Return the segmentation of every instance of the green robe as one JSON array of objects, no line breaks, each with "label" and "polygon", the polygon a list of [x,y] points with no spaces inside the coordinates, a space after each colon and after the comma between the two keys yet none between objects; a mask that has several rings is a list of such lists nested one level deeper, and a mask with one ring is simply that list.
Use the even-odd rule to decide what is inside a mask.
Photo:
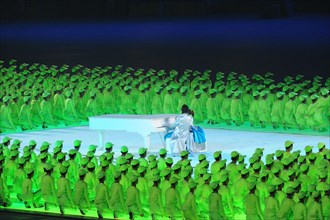
[{"label": "green robe", "polygon": [[34,127],[32,121],[32,117],[31,106],[28,104],[23,104],[20,111],[19,118],[20,124],[23,129],[27,129],[30,130]]},{"label": "green robe", "polygon": [[271,112],[271,121],[274,123],[281,124],[283,123],[284,111],[284,102],[281,100],[276,100],[273,105]]},{"label": "green robe", "polygon": [[262,219],[262,215],[260,205],[258,196],[250,193],[246,195],[245,200],[245,206],[246,220],[253,220]]},{"label": "green robe", "polygon": [[51,104],[50,101],[47,101],[43,100],[40,104],[40,113],[42,120],[46,125],[50,126],[54,126],[56,124],[53,112],[53,109]]},{"label": "green robe", "polygon": [[291,100],[290,100],[285,103],[284,112],[284,119],[283,117],[284,122],[288,127],[292,128],[296,127],[296,122],[295,115],[297,107],[295,102]]},{"label": "green robe", "polygon": [[165,196],[165,208],[166,212],[169,217],[174,219],[179,218],[181,218],[182,215],[181,210],[181,202],[180,198],[179,193],[176,189],[169,187],[171,188],[167,189]]},{"label": "green robe", "polygon": [[204,110],[202,109],[206,106],[202,106],[200,100],[200,99],[195,98],[191,101],[190,108],[190,109],[194,111],[194,121],[197,125],[198,124],[203,122],[205,118],[203,112]]},{"label": "green robe", "polygon": [[15,131],[16,127],[13,120],[12,115],[12,111],[10,107],[8,106],[2,105],[0,111],[0,129],[2,132],[7,131]]},{"label": "green robe", "polygon": [[161,195],[161,191],[158,187],[154,186],[152,186],[149,191],[149,206],[150,214],[154,215],[154,216],[159,218],[163,217],[164,213],[164,209],[163,207]]},{"label": "green robe", "polygon": [[207,118],[208,120],[217,121],[218,118],[216,117],[218,116],[217,113],[216,99],[214,98],[209,97],[206,102],[206,106]]},{"label": "green robe", "polygon": [[230,112],[232,120],[239,123],[243,123],[244,121],[244,117],[242,101],[239,99],[233,98],[235,99],[232,99]]},{"label": "green robe", "polygon": [[166,114],[172,114],[176,113],[176,106],[174,104],[173,97],[174,96],[170,94],[166,94],[164,97],[163,109],[163,113]]},{"label": "green robe", "polygon": [[65,108],[63,110],[63,116],[66,125],[74,124],[79,122],[79,119],[78,114],[76,110],[75,103],[71,98],[69,98],[65,100]]},{"label": "green robe", "polygon": [[[193,220],[198,219],[197,213],[196,200],[195,195],[191,192],[187,192],[185,196],[185,198],[182,204],[182,209],[183,215],[186,220]],[[181,194],[183,194],[182,191]]]},{"label": "green robe", "polygon": [[276,220],[277,218],[277,214],[279,207],[279,203],[274,197],[270,197],[270,196],[266,198],[265,203],[264,216],[264,220]]},{"label": "green robe", "polygon": [[267,101],[268,100],[261,99],[260,101],[259,99],[258,108],[258,112],[259,120],[263,122],[263,123],[270,124],[271,121],[270,116],[270,112],[271,114],[270,110],[269,105]]},{"label": "green robe", "polygon": [[164,102],[161,95],[159,94],[155,94],[152,99],[151,108],[152,115],[153,114],[162,114],[163,112],[163,104]]},{"label": "green robe", "polygon": [[221,196],[217,193],[212,192],[209,196],[208,201],[207,200],[208,204],[209,216],[210,220],[223,220],[227,219],[225,214],[223,204],[222,206],[222,201]]},{"label": "green robe", "polygon": [[293,215],[293,211],[294,205],[295,204],[293,200],[288,198],[284,198],[281,204],[277,213],[277,219],[282,220],[284,220],[291,219]]},{"label": "green robe", "polygon": [[140,216],[143,212],[142,211],[141,200],[139,191],[136,187],[132,186],[130,186],[127,190],[126,202],[126,206],[129,213],[130,212],[134,215],[140,214]]}]

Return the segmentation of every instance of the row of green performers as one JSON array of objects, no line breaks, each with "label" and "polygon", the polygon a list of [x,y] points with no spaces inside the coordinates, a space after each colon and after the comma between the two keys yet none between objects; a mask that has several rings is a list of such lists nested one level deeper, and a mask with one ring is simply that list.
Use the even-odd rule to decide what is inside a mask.
[{"label": "row of green performers", "polygon": [[261,160],[264,149],[258,147],[252,156],[248,158],[236,151],[231,152],[231,161],[223,160],[221,151],[213,152],[214,161],[208,161],[205,154],[198,155],[198,164],[193,167],[186,151],[180,153],[181,159],[174,164],[172,157],[168,157],[165,149],[160,149],[158,155],[149,154],[145,148],[140,148],[138,158],[131,154],[126,146],[121,146],[121,155],[114,159],[113,144],[109,142],[105,144],[105,151],[99,158],[94,155],[96,146],[91,145],[86,156],[82,157],[79,151],[82,141],[76,140],[73,144],[75,148],[63,153],[63,141],[57,141],[51,153],[49,151],[49,142],[43,142],[40,147],[40,154],[36,154],[36,142],[32,140],[28,146],[23,147],[23,156],[19,152],[21,141],[5,137],[1,145],[0,158],[0,202],[2,206],[10,206],[12,199],[17,197],[26,208],[43,207],[47,210],[55,206],[63,215],[70,209],[77,209],[83,215],[93,212],[100,218],[107,215],[116,218],[185,219],[235,219],[245,215],[247,219],[277,219],[281,220],[294,219],[330,219],[330,181],[329,170],[330,152],[324,143],[317,144],[318,152],[313,152],[313,146],[306,146],[304,153],[297,151],[292,151],[294,147],[292,141],[286,141],[283,148],[265,156],[265,160]]},{"label": "row of green performers", "polygon": [[323,80],[318,75],[311,80],[304,80],[303,76],[285,77],[282,82],[275,83],[272,78],[273,74],[268,73],[263,76],[255,74],[251,78],[243,74],[230,73],[226,75],[220,72],[214,73],[208,70],[202,72],[187,70],[180,74],[174,70],[167,72],[163,70],[156,71],[152,69],[145,71],[141,69],[124,68],[120,66],[113,67],[96,67],[91,69],[78,65],[71,68],[65,64],[61,67],[38,64],[26,64],[16,65],[16,61],[12,61],[6,66],[0,62],[0,84],[2,89],[0,93],[1,104],[0,127],[0,132],[14,131],[18,129],[27,130],[50,127],[73,125],[88,121],[89,116],[108,114],[178,114],[182,105],[187,104],[194,112],[194,124],[206,123],[213,124],[223,124],[240,126],[247,121],[252,126],[292,129],[303,129],[310,128],[316,131],[324,131],[329,129],[330,103],[329,94],[330,78]]}]

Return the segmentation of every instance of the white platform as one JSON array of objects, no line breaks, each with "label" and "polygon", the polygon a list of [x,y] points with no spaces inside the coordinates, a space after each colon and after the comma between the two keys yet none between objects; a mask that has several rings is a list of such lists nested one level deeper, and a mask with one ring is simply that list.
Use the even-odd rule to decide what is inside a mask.
[{"label": "white platform", "polygon": [[[301,150],[304,154],[304,147],[307,145],[317,146],[318,142],[325,142],[328,148],[330,141],[329,136],[314,136],[289,134],[271,133],[238,131],[214,129],[205,129],[205,133],[207,138],[208,148],[208,152],[204,152],[209,160],[213,161],[212,153],[218,150],[222,150],[223,154],[223,158],[230,159],[229,155],[231,151],[236,150],[244,155],[251,156],[257,147],[265,148],[265,154],[271,153],[278,149],[284,149],[284,143],[286,140],[290,140],[294,142],[294,150]],[[22,147],[28,144],[29,141],[33,139],[39,144],[36,149],[38,150],[42,141],[47,141],[54,144],[56,140],[64,140],[64,151],[73,148],[73,142],[76,138],[82,140],[82,144],[81,153],[86,153],[90,144],[98,144],[98,131],[90,130],[88,126],[84,126],[82,127],[77,127],[61,129],[44,130],[40,131],[18,133],[9,135],[6,135],[14,139],[18,139],[22,140]],[[105,142],[110,141],[115,144],[114,147],[115,157],[120,156],[120,148],[122,145],[126,145],[131,153],[137,154],[139,148],[143,147],[144,141],[142,137],[137,133],[120,131],[105,131]],[[161,137],[156,133],[152,133],[151,138],[152,145],[149,153],[156,154],[158,153],[158,149],[163,147],[163,143]],[[193,157],[191,157],[193,165],[197,163],[197,154]],[[95,154],[100,154],[104,151],[98,150]],[[312,151],[317,152],[317,148],[315,147]],[[4,135],[0,135],[1,139],[5,136]],[[180,159],[177,156],[174,160]],[[51,146],[51,152],[53,147]]]}]

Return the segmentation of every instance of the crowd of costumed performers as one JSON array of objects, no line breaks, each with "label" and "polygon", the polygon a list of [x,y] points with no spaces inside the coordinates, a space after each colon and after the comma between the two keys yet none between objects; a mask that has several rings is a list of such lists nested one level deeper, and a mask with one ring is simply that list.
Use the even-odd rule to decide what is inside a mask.
[{"label": "crowd of costumed performers", "polygon": [[239,126],[246,122],[253,127],[268,127],[290,129],[312,129],[316,131],[325,131],[329,129],[330,104],[329,97],[330,78],[324,79],[317,75],[311,80],[305,80],[303,75],[287,76],[280,82],[275,82],[272,73],[267,73],[263,75],[255,74],[250,77],[244,74],[238,74],[234,72],[227,74],[220,72],[186,70],[181,73],[175,70],[170,71],[149,69],[149,70],[128,68],[118,65],[114,67],[109,66],[103,67],[88,68],[81,65],[72,66],[64,65],[60,66],[35,63],[31,64],[24,63],[20,64],[15,60],[10,60],[7,64],[0,60],[0,97],[1,103],[0,132],[23,130],[74,125],[88,121],[88,117],[105,114],[179,114],[183,105],[187,104],[194,113],[194,121],[196,125],[202,123]]},{"label": "crowd of costumed performers", "polygon": [[288,140],[275,152],[263,155],[264,148],[256,148],[251,158],[234,151],[230,153],[231,161],[222,158],[222,151],[214,151],[212,161],[208,161],[205,154],[199,154],[197,164],[193,167],[186,151],[180,152],[180,159],[176,162],[167,155],[166,149],[162,148],[157,155],[148,153],[146,148],[140,148],[137,155],[133,155],[126,146],[121,146],[119,156],[113,153],[114,144],[107,142],[101,155],[95,157],[96,145],[90,145],[86,156],[80,153],[81,140],[76,140],[72,143],[65,143],[59,140],[52,144],[46,141],[38,143],[32,139],[26,146],[21,146],[22,141],[5,136],[0,145],[0,206],[8,207],[21,205],[22,209],[65,214],[72,210],[81,215],[127,219],[208,219],[214,220],[227,219],[240,219],[245,215],[248,220],[264,219],[265,220],[311,219],[326,220],[330,218],[330,179],[329,170],[330,152],[325,143],[318,143],[316,148],[309,145],[304,148],[304,152],[294,150],[294,143]]}]

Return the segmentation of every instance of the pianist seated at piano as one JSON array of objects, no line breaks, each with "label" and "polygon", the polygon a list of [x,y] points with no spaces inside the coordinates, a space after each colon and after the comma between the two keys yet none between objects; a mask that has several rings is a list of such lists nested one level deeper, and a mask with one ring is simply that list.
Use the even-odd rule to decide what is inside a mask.
[{"label": "pianist seated at piano", "polygon": [[[169,134],[165,135],[166,145],[168,151],[173,154],[177,154],[186,149],[191,155],[193,152],[200,151],[195,148],[195,142],[200,143],[205,142],[205,138],[204,131],[199,127],[195,127],[193,124],[193,113],[187,105],[183,105],[181,109],[181,115],[177,116],[175,122],[171,125],[169,129]],[[196,139],[202,139],[202,142],[199,140]]]}]

